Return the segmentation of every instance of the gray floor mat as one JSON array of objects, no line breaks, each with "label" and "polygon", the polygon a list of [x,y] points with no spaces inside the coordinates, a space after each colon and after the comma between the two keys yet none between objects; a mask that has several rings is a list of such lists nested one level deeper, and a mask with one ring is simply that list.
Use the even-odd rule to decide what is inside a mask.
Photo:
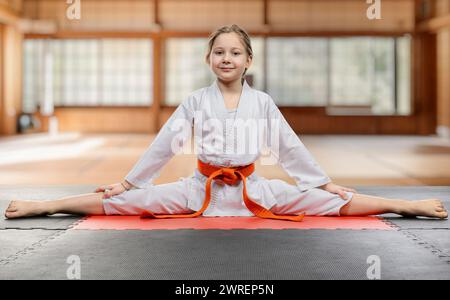
[{"label": "gray floor mat", "polygon": [[49,217],[39,217],[20,219],[6,220],[4,217],[4,213],[11,200],[19,199],[34,200],[49,200],[78,194],[89,193],[95,189],[95,186],[87,185],[69,185],[47,186],[0,186],[0,229],[66,229],[83,217],[79,216],[67,215],[60,214]]},{"label": "gray floor mat", "polygon": [[40,247],[49,240],[62,233],[65,231],[51,230],[18,230],[12,229],[10,230],[0,230],[0,266],[7,261],[15,260],[19,256],[24,254],[27,251],[33,250],[38,247]]},{"label": "gray floor mat", "polygon": [[418,200],[424,198],[440,198],[443,200],[450,201],[450,186],[353,186],[358,192],[376,196],[395,198],[401,198],[413,200]]},{"label": "gray floor mat", "polygon": [[81,279],[216,279],[220,280],[231,279],[260,280],[283,279],[367,279],[366,270],[371,266],[367,262],[368,256],[377,255],[380,259],[381,279],[450,279],[450,265],[428,249],[419,246],[401,231],[307,230],[226,230],[128,231],[98,231],[68,230],[65,234],[61,235],[40,248],[30,251],[11,263],[4,265],[0,268],[0,279],[24,279],[28,278],[51,279],[66,279],[66,272],[70,266],[67,262],[68,256],[77,255],[80,259]]}]

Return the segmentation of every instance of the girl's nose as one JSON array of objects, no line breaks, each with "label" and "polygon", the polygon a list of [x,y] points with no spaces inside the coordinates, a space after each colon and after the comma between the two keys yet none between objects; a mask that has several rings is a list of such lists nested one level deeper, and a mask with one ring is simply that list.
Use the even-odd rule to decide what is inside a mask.
[{"label": "girl's nose", "polygon": [[225,54],[223,58],[223,62],[229,62],[230,61],[229,54]]}]

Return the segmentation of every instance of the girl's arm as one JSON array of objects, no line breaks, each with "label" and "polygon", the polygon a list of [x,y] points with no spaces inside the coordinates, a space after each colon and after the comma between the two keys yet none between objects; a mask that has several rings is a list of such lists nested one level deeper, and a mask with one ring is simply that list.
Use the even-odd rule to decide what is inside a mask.
[{"label": "girl's arm", "polygon": [[125,181],[132,186],[139,188],[143,188],[152,185],[152,181],[158,177],[161,170],[166,163],[181,149],[183,144],[191,138],[193,122],[193,111],[190,107],[189,103],[190,97],[179,105],[175,111],[164,125],[157,135],[154,140],[125,178]]},{"label": "girl's arm", "polygon": [[304,191],[313,188],[323,186],[332,181],[321,168],[285,119],[271,97],[269,103],[269,124],[271,124],[270,119],[275,120],[276,122],[276,126],[269,126],[269,133],[272,137],[276,137],[278,135],[272,133],[273,129],[277,131],[279,136],[278,140],[278,144],[271,144],[271,150],[273,155],[277,158],[278,162],[288,175],[293,178],[301,191]]}]

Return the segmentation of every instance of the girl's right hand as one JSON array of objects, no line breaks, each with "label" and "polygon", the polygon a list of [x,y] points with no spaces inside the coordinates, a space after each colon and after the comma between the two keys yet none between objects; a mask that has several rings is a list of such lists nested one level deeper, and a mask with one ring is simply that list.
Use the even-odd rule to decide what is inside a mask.
[{"label": "girl's right hand", "polygon": [[126,191],[125,187],[120,183],[116,183],[114,184],[98,187],[95,191],[95,193],[103,192],[103,199],[106,199],[116,195],[118,195]]}]

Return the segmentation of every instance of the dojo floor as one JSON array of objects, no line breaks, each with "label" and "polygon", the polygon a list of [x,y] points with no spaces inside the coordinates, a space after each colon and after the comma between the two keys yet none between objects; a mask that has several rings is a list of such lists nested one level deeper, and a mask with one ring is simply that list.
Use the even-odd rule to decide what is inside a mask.
[{"label": "dojo floor", "polygon": [[[382,215],[386,229],[350,229],[336,228],[285,229],[273,228],[247,229],[120,229],[79,229],[86,219],[78,216],[56,215],[55,216],[13,220],[0,219],[0,279],[67,279],[68,259],[76,255],[80,260],[81,279],[247,279],[352,279],[365,280],[370,266],[369,257],[379,257],[381,279],[450,279],[450,221],[419,218],[409,219],[391,215]],[[4,211],[10,199],[30,199],[43,200],[90,192],[99,184],[114,182],[120,179],[133,164],[151,139],[144,135],[81,136],[76,134],[68,134],[57,137],[33,136],[23,138],[0,139],[0,212]],[[364,194],[414,200],[435,197],[443,200],[450,209],[450,148],[447,142],[434,137],[423,137],[308,136],[302,139],[336,184],[349,185]],[[169,182],[190,174],[196,162],[190,156],[173,158],[164,170],[158,182]],[[280,178],[290,181],[277,167],[258,166],[259,173],[268,178]]]}]

